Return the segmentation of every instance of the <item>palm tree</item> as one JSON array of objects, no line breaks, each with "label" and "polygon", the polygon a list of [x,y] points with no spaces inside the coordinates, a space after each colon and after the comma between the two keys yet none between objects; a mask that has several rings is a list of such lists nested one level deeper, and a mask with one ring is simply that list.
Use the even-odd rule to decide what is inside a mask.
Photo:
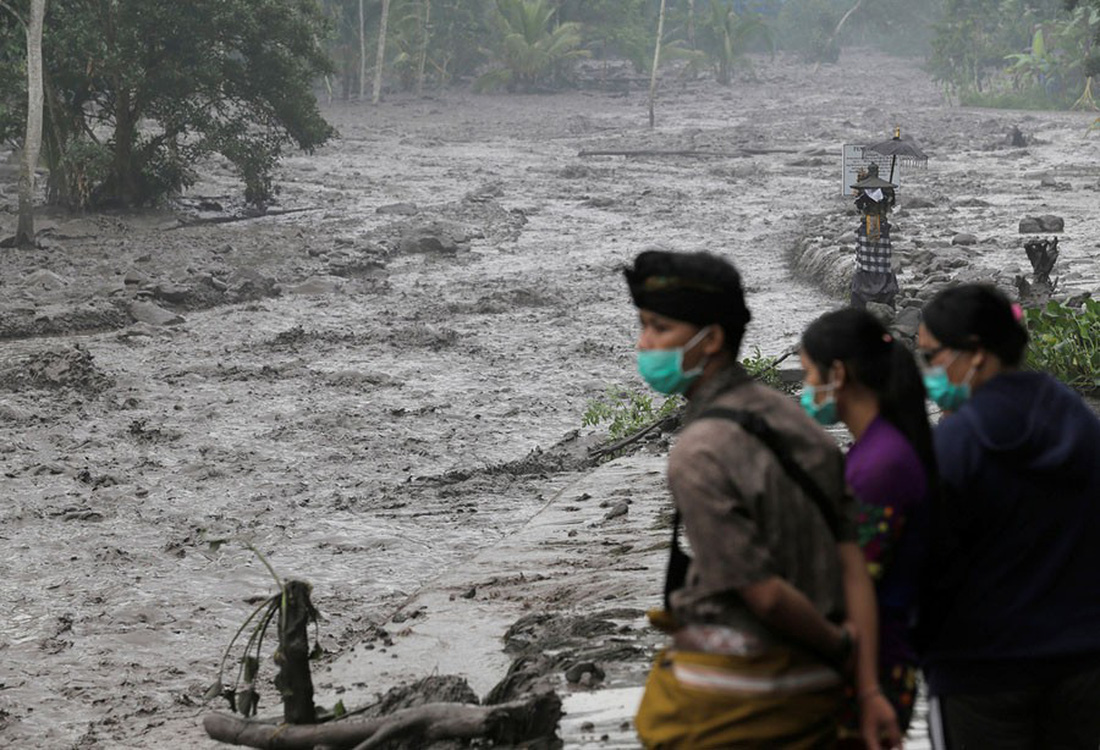
[{"label": "palm tree", "polygon": [[540,81],[558,74],[562,65],[576,59],[588,56],[589,52],[580,48],[582,40],[578,24],[570,22],[553,24],[555,9],[545,0],[496,0],[496,11],[494,18],[498,33],[496,49],[491,51],[502,66],[480,77],[475,85],[475,90],[481,91],[502,86],[532,90]]},{"label": "palm tree", "polygon": [[753,13],[737,14],[728,0],[710,0],[709,13],[703,19],[697,32],[703,50],[713,61],[716,66],[717,80],[721,85],[730,85],[733,69],[743,61],[747,46],[755,39],[761,40],[769,49],[774,47],[772,32],[762,18]]}]

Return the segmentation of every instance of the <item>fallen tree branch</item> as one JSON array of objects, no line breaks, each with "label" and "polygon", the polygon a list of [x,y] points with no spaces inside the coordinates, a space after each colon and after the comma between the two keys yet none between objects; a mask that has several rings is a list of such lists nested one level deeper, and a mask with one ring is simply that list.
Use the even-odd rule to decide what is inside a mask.
[{"label": "fallen tree branch", "polygon": [[336,720],[323,724],[301,725],[277,724],[246,719],[221,713],[207,714],[203,722],[207,735],[219,742],[258,748],[308,750],[320,745],[336,748],[351,748],[369,750],[397,738],[417,737],[428,740],[487,738],[498,744],[513,744],[541,737],[554,737],[561,714],[561,700],[553,691],[498,705],[482,706],[457,703],[431,703],[400,710],[376,719],[362,720]]},{"label": "fallen tree branch", "polygon": [[604,456],[613,454],[639,441],[655,430],[666,431],[675,429],[679,424],[683,414],[677,412],[652,423],[624,438],[610,445],[595,450],[590,453],[592,458],[600,458]]},{"label": "fallen tree branch", "polygon": [[698,158],[725,157],[742,157],[748,155],[757,155],[787,153],[798,153],[797,149],[763,148],[743,148],[736,151],[710,151],[690,149],[682,150],[641,149],[635,150],[628,149],[618,150],[583,150],[579,152],[578,157],[603,156],[622,156],[626,157],[651,156],[685,157]]},{"label": "fallen tree branch", "polygon": [[203,218],[187,221],[180,220],[179,224],[165,229],[169,231],[197,226],[228,223],[279,216],[296,213],[321,210],[321,207],[298,208],[268,211],[261,213]]}]

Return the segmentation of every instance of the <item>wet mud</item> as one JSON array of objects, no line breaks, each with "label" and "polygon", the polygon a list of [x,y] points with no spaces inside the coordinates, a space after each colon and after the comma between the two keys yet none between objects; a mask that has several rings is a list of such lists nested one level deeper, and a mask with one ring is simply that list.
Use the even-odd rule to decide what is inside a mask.
[{"label": "wet mud", "polygon": [[[629,746],[629,707],[657,641],[639,614],[657,602],[667,523],[660,438],[637,455],[597,466],[589,452],[604,436],[580,425],[586,403],[614,384],[633,383],[634,317],[618,269],[648,244],[724,252],[742,268],[754,317],[745,346],[773,355],[790,349],[809,320],[840,303],[845,243],[856,222],[840,192],[840,144],[877,141],[901,123],[932,156],[928,171],[905,173],[896,219],[904,285],[915,299],[930,285],[1026,263],[1016,224],[1027,215],[1058,214],[1065,218],[1059,273],[1066,291],[1097,290],[1099,139],[1084,137],[1088,114],[992,112],[946,107],[933,83],[909,62],[848,50],[840,64],[815,71],[784,57],[754,59],[755,75],[726,89],[706,80],[666,81],[650,131],[642,89],[522,96],[394,96],[378,107],[334,101],[325,110],[342,137],[318,153],[286,160],[277,212],[249,217],[226,165],[214,162],[176,211],[40,218],[41,249],[0,249],[0,598],[0,745],[46,748],[213,747],[201,730],[202,701],[230,637],[274,584],[256,549],[280,576],[309,580],[322,618],[315,680],[318,703],[360,703],[432,674],[460,674],[479,697],[515,676],[503,694],[550,675],[567,695],[606,697],[566,704],[566,745]],[[587,150],[714,151],[708,158],[579,156]],[[2,185],[0,230],[14,230],[15,183]],[[808,273],[799,260],[808,247],[832,258]],[[1029,139],[1026,146],[998,146],[1014,125]],[[261,693],[261,714],[279,712],[271,686]],[[962,231],[978,236],[972,245],[951,244]]]}]

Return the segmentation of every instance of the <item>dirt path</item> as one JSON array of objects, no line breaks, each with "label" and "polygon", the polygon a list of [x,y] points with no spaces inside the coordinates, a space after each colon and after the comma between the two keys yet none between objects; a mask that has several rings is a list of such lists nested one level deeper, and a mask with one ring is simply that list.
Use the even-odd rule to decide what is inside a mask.
[{"label": "dirt path", "polygon": [[[783,58],[757,61],[757,80],[724,89],[706,81],[664,87],[655,132],[645,128],[645,94],[584,91],[556,96],[395,98],[378,108],[336,103],[328,111],[343,138],[318,154],[287,161],[280,207],[307,211],[225,224],[186,226],[169,213],[54,219],[45,250],[0,252],[0,448],[5,503],[0,512],[0,591],[10,614],[0,620],[0,744],[53,748],[207,746],[195,715],[228,638],[272,584],[261,563],[238,543],[210,551],[210,539],[248,539],[281,574],[312,581],[329,665],[373,634],[442,574],[483,582],[485,553],[521,533],[552,503],[569,503],[590,435],[576,435],[586,403],[611,384],[633,383],[633,318],[617,268],[650,242],[726,252],[744,271],[755,317],[746,343],[772,354],[791,347],[806,322],[834,303],[810,281],[790,278],[787,251],[810,227],[847,230],[846,203],[837,197],[839,143],[876,140],[900,121],[933,153],[933,168],[912,184],[942,202],[913,226],[937,241],[965,218],[951,197],[987,189],[994,195],[976,217],[993,241],[977,248],[999,264],[1019,202],[1065,213],[1074,233],[1095,220],[1096,140],[1080,141],[1085,114],[988,114],[944,108],[924,75],[888,58],[846,55],[842,64],[816,73]],[[223,165],[211,165],[183,218],[216,217],[235,191]],[[607,526],[581,524],[575,562],[596,570],[624,551]],[[577,157],[582,149],[715,150],[738,155],[706,159]],[[512,582],[507,599],[538,612],[590,605]],[[1075,236],[1064,251],[1082,288],[1094,283],[1096,248]],[[987,147],[1017,120],[1044,142],[1022,156]],[[370,693],[403,674],[390,674],[323,680],[325,690]],[[1047,164],[1075,184],[1067,191],[1044,190],[1022,171]],[[659,546],[664,532],[642,522],[636,549]],[[607,606],[641,607],[647,591],[625,590]],[[448,647],[461,652],[466,634],[455,632]],[[537,571],[538,556],[513,565]],[[15,217],[7,212],[0,223],[9,234]]]}]

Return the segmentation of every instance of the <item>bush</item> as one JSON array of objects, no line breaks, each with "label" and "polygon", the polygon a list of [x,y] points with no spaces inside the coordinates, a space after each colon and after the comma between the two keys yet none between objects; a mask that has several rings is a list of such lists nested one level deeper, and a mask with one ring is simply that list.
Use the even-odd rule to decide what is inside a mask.
[{"label": "bush", "polygon": [[653,394],[640,393],[622,386],[608,386],[604,399],[593,399],[588,402],[582,421],[583,426],[597,426],[607,422],[609,437],[613,440],[622,439],[670,415],[685,403],[680,396],[671,396],[656,405]]},{"label": "bush", "polygon": [[1080,392],[1087,393],[1100,393],[1100,302],[1089,299],[1078,309],[1052,300],[1043,307],[1026,310],[1026,321],[1031,340],[1027,355],[1027,365],[1031,368],[1048,372]]}]

